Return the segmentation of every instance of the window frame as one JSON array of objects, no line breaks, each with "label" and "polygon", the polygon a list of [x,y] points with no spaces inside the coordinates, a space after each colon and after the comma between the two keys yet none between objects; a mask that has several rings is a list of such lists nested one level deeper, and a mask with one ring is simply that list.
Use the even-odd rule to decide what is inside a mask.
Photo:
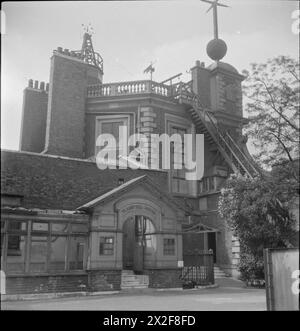
[{"label": "window frame", "polygon": [[[21,256],[15,249],[14,254],[10,254],[9,248],[9,236],[24,236],[25,247],[23,248],[25,256],[24,259],[24,265],[25,267],[22,274],[34,275],[39,274],[46,274],[50,275],[54,273],[81,271],[81,272],[86,270],[87,262],[87,251],[89,236],[89,224],[85,221],[69,219],[63,220],[58,219],[48,220],[32,217],[25,216],[22,218],[17,217],[15,218],[10,216],[6,217],[4,215],[0,222],[4,225],[1,228],[1,254],[1,268],[9,274],[14,274],[14,271],[7,271],[7,266],[13,256]],[[51,244],[53,237],[64,237],[66,241],[64,253],[66,257],[64,270],[58,270],[51,269]],[[43,271],[35,271],[31,269],[32,256],[31,255],[32,245],[35,241],[31,239],[38,237],[46,237],[45,267]],[[69,260],[71,256],[70,253],[70,243],[72,238],[80,237],[83,238],[83,243],[84,248],[83,253],[83,258],[82,269],[76,269],[70,270]],[[19,230],[11,228],[8,226],[10,222],[24,222],[26,225],[25,229]],[[48,223],[47,231],[40,229],[33,230],[33,223]],[[55,232],[52,231],[52,225],[57,223],[63,224],[67,230]],[[77,225],[82,225],[86,227],[86,231],[71,232],[72,224]]]},{"label": "window frame", "polygon": [[[176,252],[176,238],[172,237],[166,237],[168,238],[163,238],[163,255],[166,256],[175,256]],[[174,243],[170,244],[171,240]]]},{"label": "window frame", "polygon": [[[187,196],[191,195],[192,191],[190,186],[185,178],[185,174],[188,172],[187,169],[174,169],[171,163],[171,168],[169,172],[169,182],[170,192],[173,194]],[[195,125],[190,121],[182,117],[170,114],[165,114],[165,130],[167,134],[171,135],[175,133],[173,129],[177,130],[185,131],[185,134],[191,134],[195,137],[196,132],[195,129]],[[175,155],[172,152],[172,146],[170,146],[170,153],[171,158]],[[182,153],[183,157],[184,162],[184,156],[186,152],[183,147]],[[184,138],[183,143],[184,145]]]},{"label": "window frame", "polygon": [[[111,235],[103,235],[99,237],[99,256],[110,256],[114,255],[115,249],[115,237]],[[110,243],[105,241],[107,240],[112,240],[112,242]],[[107,251],[109,252],[111,253],[107,253]],[[104,240],[104,242],[101,241]],[[110,246],[105,246],[108,245]]]},{"label": "window frame", "polygon": [[[123,125],[128,127],[127,128],[127,138],[129,138],[130,134],[131,125],[130,120],[130,114],[118,114],[114,115],[106,115],[96,116],[95,123],[95,139],[94,154],[96,158],[99,149],[100,148],[96,146],[96,142],[99,135],[101,134],[102,130],[102,123],[114,123],[123,121]],[[119,146],[117,146],[117,153],[119,150]],[[116,165],[118,165],[118,162],[116,162]],[[118,159],[118,154],[117,156],[117,161]]]}]

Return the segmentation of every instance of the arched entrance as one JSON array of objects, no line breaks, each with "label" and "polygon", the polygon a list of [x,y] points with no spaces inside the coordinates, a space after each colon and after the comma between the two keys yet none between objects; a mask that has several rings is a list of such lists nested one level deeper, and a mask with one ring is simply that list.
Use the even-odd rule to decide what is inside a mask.
[{"label": "arched entrance", "polygon": [[142,272],[144,268],[145,255],[153,256],[156,250],[157,242],[156,244],[155,228],[152,221],[149,217],[142,215],[135,215],[130,217],[124,222],[123,229],[123,269],[131,269],[137,272]]}]

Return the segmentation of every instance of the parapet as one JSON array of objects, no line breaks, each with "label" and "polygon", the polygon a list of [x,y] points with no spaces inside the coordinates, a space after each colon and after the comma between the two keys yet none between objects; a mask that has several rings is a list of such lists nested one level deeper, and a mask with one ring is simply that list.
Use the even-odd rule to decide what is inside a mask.
[{"label": "parapet", "polygon": [[43,91],[47,93],[48,93],[49,89],[49,83],[46,83],[42,81],[40,82],[37,80],[29,79],[28,82],[28,88],[34,89],[36,90]]},{"label": "parapet", "polygon": [[66,56],[72,59],[73,60],[78,60],[83,62],[86,64],[96,67],[101,70],[101,74],[103,75],[103,60],[100,54],[91,49],[86,50],[83,52],[80,50],[75,50],[77,51],[66,49],[61,48],[63,47],[57,47],[57,49],[53,51],[54,56],[55,55],[61,55]]},{"label": "parapet", "polygon": [[63,55],[75,58],[79,60],[84,60],[84,58],[82,54],[81,55],[81,51],[72,51],[74,50],[70,51],[69,49],[64,49],[61,47],[57,47],[57,50],[54,50],[54,53],[58,53]]}]

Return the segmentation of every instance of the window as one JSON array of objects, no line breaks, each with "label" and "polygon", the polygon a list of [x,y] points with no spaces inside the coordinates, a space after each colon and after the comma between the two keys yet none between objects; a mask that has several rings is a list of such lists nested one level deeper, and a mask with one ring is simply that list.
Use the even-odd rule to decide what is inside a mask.
[{"label": "window", "polygon": [[17,236],[13,235],[8,235],[8,243],[14,243],[18,246],[11,246],[7,253],[6,272],[8,273],[15,274],[24,273],[25,269],[25,264],[26,246],[27,240],[26,236],[22,235]]},{"label": "window", "polygon": [[216,190],[216,177],[214,176],[210,176],[212,177],[206,177],[202,179],[199,183],[199,189],[200,193],[206,192],[208,191],[212,191]]},{"label": "window", "polygon": [[[120,159],[119,158],[122,152],[120,143],[119,138],[119,130],[121,126],[126,126],[127,128],[127,136],[129,136],[130,125],[129,124],[130,120],[130,116],[128,115],[113,115],[109,116],[98,116],[96,122],[96,134],[95,141],[97,141],[97,138],[102,134],[110,134],[114,136],[116,143],[116,160],[110,160],[109,162],[116,165],[119,162],[115,162]],[[95,156],[97,156],[98,152],[103,148],[105,147],[107,152],[110,149],[106,146],[102,147],[98,146],[96,146],[95,151]]]},{"label": "window", "polygon": [[52,233],[62,233],[60,234],[68,233],[69,227],[69,223],[62,222],[60,223],[52,223],[51,226]]},{"label": "window", "polygon": [[100,237],[100,245],[99,254],[102,255],[113,255],[114,251],[114,238],[112,237]]},{"label": "window", "polygon": [[30,256],[30,272],[45,272],[46,270],[47,250],[47,236],[33,236],[31,237]]},{"label": "window", "polygon": [[[49,270],[59,272],[57,271],[62,271],[66,270],[67,250],[67,236],[59,235],[52,235],[51,238],[50,259],[50,263]],[[69,253],[70,254],[71,253],[71,249]]]},{"label": "window", "polygon": [[49,228],[49,224],[47,223],[37,222],[33,222],[32,225],[32,231],[43,232],[48,232]]},{"label": "window", "polygon": [[[173,142],[171,148],[171,166],[173,170],[172,171],[172,192],[176,193],[180,193],[187,194],[188,192],[188,184],[185,178],[185,174],[186,172],[184,168],[184,136],[187,132],[187,130],[183,128],[173,127],[171,129],[171,134],[178,134],[181,136],[182,142],[182,150],[180,151],[176,150],[176,146]],[[181,160],[182,169],[175,169],[174,167],[175,161],[177,158]]]},{"label": "window", "polygon": [[1,240],[2,248],[7,248],[0,252],[6,252],[6,257],[0,256],[6,259],[5,272],[12,274],[31,273],[39,273],[64,272],[72,270],[82,270],[85,268],[86,250],[86,245],[88,233],[88,224],[84,222],[61,221],[55,220],[55,222],[46,222],[42,220],[13,220],[9,219],[1,222]]},{"label": "window", "polygon": [[85,254],[86,238],[82,236],[75,236],[77,237],[72,237],[70,238],[69,257],[69,269],[72,270],[83,270],[84,268],[84,258]]},{"label": "window", "polygon": [[20,248],[21,236],[19,235],[24,234],[26,234],[27,225],[26,222],[18,221],[12,220],[14,221],[9,220],[8,223],[8,230],[10,234],[14,234],[8,237],[8,241],[7,248],[8,250],[7,255],[10,256],[16,256],[21,255]]},{"label": "window", "polygon": [[175,239],[173,238],[164,238],[163,245],[163,251],[164,255],[175,255]]}]

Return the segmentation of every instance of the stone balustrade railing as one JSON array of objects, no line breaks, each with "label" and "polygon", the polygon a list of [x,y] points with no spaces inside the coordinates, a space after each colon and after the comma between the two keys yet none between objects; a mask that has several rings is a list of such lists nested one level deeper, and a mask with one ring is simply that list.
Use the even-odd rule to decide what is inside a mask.
[{"label": "stone balustrade railing", "polygon": [[133,95],[151,93],[163,96],[168,97],[172,96],[172,89],[170,86],[152,81],[148,80],[143,80],[137,81],[114,83],[100,84],[93,85],[89,85],[87,89],[87,97],[96,97],[101,96],[105,97],[110,96]]}]

